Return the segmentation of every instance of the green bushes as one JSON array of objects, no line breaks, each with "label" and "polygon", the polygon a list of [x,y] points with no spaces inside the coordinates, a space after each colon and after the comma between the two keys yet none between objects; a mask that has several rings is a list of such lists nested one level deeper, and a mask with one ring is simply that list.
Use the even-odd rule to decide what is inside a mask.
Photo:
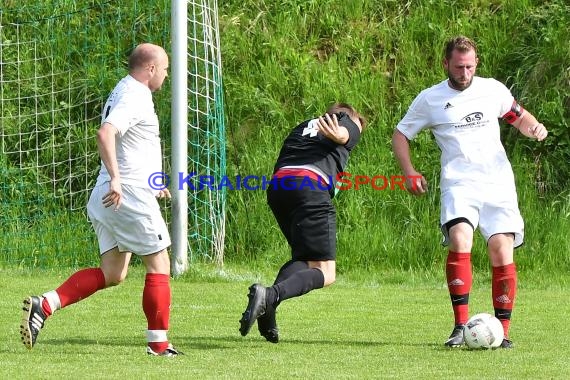
[{"label": "green bushes", "polygon": [[[370,126],[351,158],[348,170],[354,174],[387,175],[400,174],[391,152],[390,141],[393,129],[419,91],[445,78],[441,63],[444,42],[453,35],[462,34],[475,38],[480,50],[479,75],[495,77],[511,87],[514,95],[550,129],[550,136],[544,144],[528,140],[508,126],[504,128],[503,139],[517,177],[521,210],[526,220],[527,244],[517,253],[519,265],[524,268],[567,268],[565,243],[559,244],[569,226],[561,206],[566,204],[565,190],[568,179],[568,156],[569,64],[568,25],[570,8],[564,1],[422,1],[409,2],[381,1],[341,2],[290,1],[278,3],[264,1],[224,2],[220,9],[229,150],[229,173],[269,174],[283,138],[296,123],[320,113],[334,100],[351,102],[369,118]],[[439,150],[427,131],[412,142],[413,159],[417,166],[428,178],[431,190],[428,196],[416,199],[402,191],[348,190],[337,199],[339,226],[339,271],[363,268],[440,268],[446,253],[440,244],[438,188]],[[288,255],[288,248],[264,202],[264,194],[234,191],[229,194],[226,260],[254,259],[259,263],[278,263]],[[478,237],[474,250],[474,264],[480,268],[488,265],[484,242]],[[551,231],[562,234],[555,240]]]}]

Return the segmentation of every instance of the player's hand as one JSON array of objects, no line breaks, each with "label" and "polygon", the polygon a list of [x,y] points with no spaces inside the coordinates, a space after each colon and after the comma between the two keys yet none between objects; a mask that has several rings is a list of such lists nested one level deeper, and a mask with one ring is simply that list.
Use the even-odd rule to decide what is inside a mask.
[{"label": "player's hand", "polygon": [[323,115],[318,118],[318,128],[320,133],[324,136],[338,144],[343,145],[347,143],[349,138],[348,131],[346,128],[339,126],[338,121],[336,114],[333,114],[332,117],[328,114]]},{"label": "player's hand", "polygon": [[427,181],[424,176],[420,173],[416,173],[418,172],[406,175],[406,189],[414,195],[418,196],[423,194],[428,191],[428,186]]},{"label": "player's hand", "polygon": [[158,194],[155,196],[160,199],[164,198],[171,199],[171,194],[168,189],[169,188],[166,188],[159,190]]},{"label": "player's hand", "polygon": [[118,179],[111,179],[110,184],[109,191],[103,196],[102,200],[103,206],[107,208],[114,205],[114,211],[118,210],[122,202],[122,190],[120,182]]},{"label": "player's hand", "polygon": [[543,140],[547,137],[548,133],[548,132],[545,127],[542,123],[538,123],[538,124],[530,128],[529,129],[530,134],[534,137],[539,141]]}]

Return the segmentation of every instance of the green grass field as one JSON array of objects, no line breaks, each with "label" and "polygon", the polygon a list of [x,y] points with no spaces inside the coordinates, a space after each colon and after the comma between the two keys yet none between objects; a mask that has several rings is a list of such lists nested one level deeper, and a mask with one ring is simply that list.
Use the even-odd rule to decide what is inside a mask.
[{"label": "green grass field", "polygon": [[[186,355],[175,358],[147,357],[145,351],[145,319],[140,306],[144,274],[140,267],[134,267],[122,286],[105,290],[77,304],[62,310],[48,320],[35,348],[30,352],[20,343],[19,330],[21,301],[26,295],[52,289],[68,276],[68,272],[42,272],[2,271],[0,285],[3,296],[0,301],[0,337],[4,343],[0,355],[2,362],[0,377],[6,379],[51,379],[72,378],[125,379],[191,378],[196,379],[290,379],[370,379],[566,379],[570,374],[570,344],[565,333],[564,320],[570,312],[565,286],[533,284],[522,277],[511,332],[516,348],[512,350],[477,351],[444,348],[442,344],[452,328],[452,315],[443,278],[413,278],[398,284],[386,284],[380,276],[363,281],[341,277],[335,285],[283,303],[278,314],[281,342],[275,346],[260,337],[255,326],[247,337],[240,337],[238,321],[245,306],[247,286],[254,281],[270,282],[272,277],[234,269],[226,269],[223,273],[205,269],[172,282],[173,300],[169,338]],[[472,293],[471,312],[491,311],[488,282],[479,275]]]}]

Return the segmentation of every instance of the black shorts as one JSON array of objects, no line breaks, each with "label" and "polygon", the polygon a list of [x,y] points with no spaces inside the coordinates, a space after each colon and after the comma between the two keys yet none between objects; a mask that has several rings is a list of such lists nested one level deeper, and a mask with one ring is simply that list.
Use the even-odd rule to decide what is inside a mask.
[{"label": "black shorts", "polygon": [[299,178],[292,179],[291,184],[296,183],[288,189],[279,186],[270,185],[267,191],[267,201],[278,223],[292,250],[292,259],[303,261],[323,261],[336,259],[336,212],[331,200],[328,190],[319,188],[316,181],[311,180],[316,185],[312,188],[304,187],[299,188],[302,181],[307,179]]}]

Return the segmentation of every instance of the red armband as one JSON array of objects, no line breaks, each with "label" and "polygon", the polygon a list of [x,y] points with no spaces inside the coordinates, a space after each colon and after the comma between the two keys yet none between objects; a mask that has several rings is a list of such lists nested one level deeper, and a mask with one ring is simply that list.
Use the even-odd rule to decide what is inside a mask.
[{"label": "red armband", "polygon": [[524,108],[514,100],[512,105],[510,111],[503,115],[502,118],[503,119],[510,124],[513,124],[517,119],[521,117],[524,112]]}]

